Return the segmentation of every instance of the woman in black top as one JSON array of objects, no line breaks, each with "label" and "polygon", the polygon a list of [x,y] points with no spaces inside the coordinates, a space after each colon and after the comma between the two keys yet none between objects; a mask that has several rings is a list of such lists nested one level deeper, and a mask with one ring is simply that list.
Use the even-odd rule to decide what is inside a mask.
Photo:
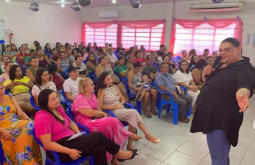
[{"label": "woman in black top", "polygon": [[[196,104],[196,108],[192,123],[191,130],[192,133],[199,132],[205,133],[207,137],[207,141],[212,161],[212,165],[229,165],[229,153],[231,145],[235,147],[238,141],[238,133],[243,120],[243,114],[249,106],[249,99],[252,95],[255,84],[255,72],[247,57],[241,57],[241,47],[239,41],[234,38],[228,38],[221,42],[219,52],[222,57],[221,63],[223,64],[220,68],[214,71],[212,67],[209,65],[204,69],[204,75],[209,75],[206,79],[206,82],[199,95]],[[203,74],[203,78],[205,81],[205,78]]]}]

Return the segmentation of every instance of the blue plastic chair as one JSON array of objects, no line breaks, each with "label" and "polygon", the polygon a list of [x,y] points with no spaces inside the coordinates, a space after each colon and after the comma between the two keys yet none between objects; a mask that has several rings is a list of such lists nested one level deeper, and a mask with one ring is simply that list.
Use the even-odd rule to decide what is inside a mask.
[{"label": "blue plastic chair", "polygon": [[86,64],[86,60],[83,60],[83,63]]},{"label": "blue plastic chair", "polygon": [[5,89],[5,95],[10,95],[11,93],[10,89],[8,88],[9,89]]},{"label": "blue plastic chair", "polygon": [[5,160],[4,151],[3,152],[1,141],[0,142],[0,165],[3,165]]},{"label": "blue plastic chair", "polygon": [[[170,110],[171,105],[172,106],[173,120],[173,124],[176,125],[178,124],[178,105],[175,101],[174,103],[174,98],[172,93],[165,91],[164,91],[160,89],[159,88],[156,83],[156,82],[154,83],[156,90],[157,88],[158,93],[157,102],[157,108],[159,112],[158,114],[158,118],[160,118],[163,106],[166,105],[167,105],[167,108],[166,113],[168,114]],[[171,98],[169,102],[169,100],[162,100],[161,97],[161,93],[164,93],[170,95]],[[191,112],[189,111],[192,109],[189,109],[188,113],[187,111],[187,116],[190,115]]]},{"label": "blue plastic chair", "polygon": [[[56,152],[48,150],[49,151],[54,155],[55,161],[50,160],[46,155],[46,160],[45,165],[79,165],[83,163],[87,158],[89,159],[89,164],[91,165],[95,165],[94,160],[94,158],[93,157],[82,157],[72,162],[68,163],[61,163],[60,161],[59,154]],[[40,140],[36,138],[35,132],[33,129],[33,136],[38,145],[39,145],[43,148],[44,148],[43,144],[39,141]]]},{"label": "blue plastic chair", "polygon": [[182,57],[180,56],[176,56],[176,60],[180,61]]},{"label": "blue plastic chair", "polygon": [[90,132],[90,131],[87,127],[76,122],[74,118],[73,112],[71,111],[72,103],[68,108],[67,113],[68,117],[77,125],[80,131],[85,131],[88,135]]},{"label": "blue plastic chair", "polygon": [[[26,70],[22,67],[22,63],[21,65],[17,60],[17,57],[15,60],[15,64],[16,63],[20,66],[22,71],[22,75],[25,76],[26,72]],[[26,61],[22,62],[25,63],[25,62]]]},{"label": "blue plastic chair", "polygon": [[[136,94],[131,94],[130,91],[128,84],[128,80],[126,76],[124,80],[124,85],[125,85],[129,100],[128,99],[128,104],[132,98],[136,98]],[[136,102],[137,110],[141,116],[142,106],[142,102],[137,100]]]},{"label": "blue plastic chair", "polygon": [[66,102],[66,105],[67,103],[69,107],[72,103],[72,101],[68,100],[65,94],[64,89],[62,89],[62,95],[64,98]]},{"label": "blue plastic chair", "polygon": [[119,78],[121,82],[125,82],[124,81],[127,76],[123,78],[119,76],[118,75],[116,71],[115,70],[114,68],[113,70],[114,74]]},{"label": "blue plastic chair", "polygon": [[[125,103],[124,106],[126,108],[135,109],[133,105],[128,103]],[[116,118],[115,114],[110,110],[104,110],[105,112],[111,115],[111,117],[112,117]],[[124,122],[121,122],[124,127],[128,126],[128,123]]]},{"label": "blue plastic chair", "polygon": [[41,109],[37,106],[33,96],[31,95],[30,99],[30,103],[34,109],[36,109],[38,111]]},{"label": "blue plastic chair", "polygon": [[119,53],[116,51],[114,51],[114,53],[117,59],[119,59]]}]

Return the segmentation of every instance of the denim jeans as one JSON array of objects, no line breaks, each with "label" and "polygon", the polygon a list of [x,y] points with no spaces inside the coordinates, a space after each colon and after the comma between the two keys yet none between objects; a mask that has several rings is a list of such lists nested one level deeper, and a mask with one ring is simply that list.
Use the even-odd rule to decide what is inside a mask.
[{"label": "denim jeans", "polygon": [[230,144],[226,137],[226,133],[224,131],[220,130],[215,130],[211,132],[207,134],[206,133],[207,138],[207,142],[209,149],[210,154],[212,162],[212,164],[210,165],[229,165],[229,154],[231,145]]}]

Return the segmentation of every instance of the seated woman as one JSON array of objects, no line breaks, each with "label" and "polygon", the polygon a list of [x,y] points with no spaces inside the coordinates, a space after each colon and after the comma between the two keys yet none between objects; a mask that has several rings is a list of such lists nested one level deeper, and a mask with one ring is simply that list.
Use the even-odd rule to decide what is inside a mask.
[{"label": "seated woman", "polygon": [[44,55],[45,53],[48,57],[48,59],[51,59],[51,57],[53,53],[51,49],[51,47],[49,43],[46,43],[45,48],[44,46],[45,50],[44,48]]},{"label": "seated woman", "polygon": [[69,67],[70,61],[67,57],[66,53],[62,51],[61,53],[60,51],[60,58],[58,59],[57,66],[61,76],[65,79],[68,79],[69,76],[65,73],[65,70]]},{"label": "seated woman", "polygon": [[128,97],[126,89],[124,84],[120,82],[120,80],[114,73],[110,65],[109,64],[109,57],[107,55],[103,55],[100,59],[100,63],[97,67],[96,70],[96,74],[98,78],[102,72],[108,72],[112,75],[113,81],[114,84],[118,86],[122,94],[125,98],[127,101],[128,99]]},{"label": "seated woman", "polygon": [[[107,117],[107,115],[100,109],[97,98],[96,97],[93,92],[94,92],[94,86],[92,81],[90,78],[84,77],[79,81],[78,85],[78,89],[80,94],[76,96],[71,109],[74,113],[75,120],[79,123],[87,127],[92,132],[101,132],[108,138],[120,146],[122,150],[124,146],[127,138],[137,141],[137,140],[141,139],[141,137],[135,134],[133,134],[125,130],[125,129],[119,120],[115,118],[111,117]],[[117,156],[111,157],[113,156],[107,153],[107,162],[112,162],[114,165],[119,163],[116,157]]]},{"label": "seated woman", "polygon": [[173,70],[173,73],[175,73],[177,69],[177,67],[174,62],[172,58],[173,57],[173,53],[172,52],[168,52],[167,55],[169,58],[169,67],[170,65]]},{"label": "seated woman", "polygon": [[39,60],[39,66],[42,67],[47,68],[50,64],[50,62],[47,55],[43,54],[45,53],[43,52],[41,47],[39,47],[36,49],[37,57]]},{"label": "seated woman", "polygon": [[36,80],[34,84],[35,84],[32,89],[32,94],[34,98],[37,105],[38,105],[38,97],[40,92],[44,89],[50,89],[56,92],[57,92],[56,85],[51,81],[49,81],[49,75],[48,70],[44,68],[41,68],[37,70],[36,76]]},{"label": "seated woman", "polygon": [[187,51],[186,50],[182,50],[181,55],[182,53],[182,57],[180,61],[186,60],[189,64],[190,63],[190,59],[187,55]]},{"label": "seated woman", "polygon": [[210,56],[209,55],[206,59],[206,61],[208,65],[212,65],[213,63],[213,58]]},{"label": "seated woman", "polygon": [[48,67],[49,76],[49,80],[53,82],[56,86],[58,95],[61,96],[62,96],[62,92],[63,86],[64,80],[65,82],[64,78],[62,78],[58,72],[57,66],[53,64]]},{"label": "seated woman", "polygon": [[52,51],[52,55],[50,61],[52,63],[56,64],[57,66],[57,62],[59,58],[59,54],[57,49],[54,48]]},{"label": "seated woman", "polygon": [[176,73],[175,72],[170,63],[170,60],[168,55],[165,55],[162,57],[163,63],[167,63],[169,67],[169,69],[168,73],[172,74]]},{"label": "seated woman", "polygon": [[0,79],[0,80],[2,83],[9,79],[9,73],[10,69],[13,64],[13,62],[12,61],[8,61],[6,62],[5,63],[5,73],[1,74]]},{"label": "seated woman", "polygon": [[[72,54],[69,58],[71,64],[75,63],[75,59],[78,55],[79,57],[79,54],[77,50],[78,49],[73,49],[72,52]],[[82,58],[81,55],[80,57]],[[82,59],[81,61],[83,61]]]},{"label": "seated woman", "polygon": [[[116,85],[113,85],[113,80],[111,74],[108,72],[104,72],[99,76],[96,87],[98,95],[99,105],[102,110],[110,110],[115,114],[116,118],[120,120],[120,121],[124,121],[128,123],[129,124],[129,128],[128,130],[133,133],[135,133],[137,128],[139,127],[145,135],[145,138],[150,141],[154,143],[160,143],[160,140],[150,134],[146,129],[141,117],[137,111],[138,110],[132,109],[125,109],[123,105],[126,101],[119,89]],[[133,140],[129,139],[128,142],[127,149],[131,150],[134,148],[133,145]]]},{"label": "seated woman", "polygon": [[204,84],[203,80],[202,79],[203,70],[204,68],[207,64],[205,60],[204,59],[200,59],[192,70],[191,69],[193,79],[194,79],[195,84],[196,84],[198,89],[201,90]]},{"label": "seated woman", "polygon": [[80,133],[80,132],[77,126],[66,114],[64,110],[60,105],[59,97],[57,95],[53,90],[45,89],[40,92],[38,99],[39,101],[39,106],[41,109],[35,116],[35,122],[34,124],[36,137],[41,141],[43,145],[46,150],[46,154],[49,159],[54,160],[54,157],[51,152],[47,151],[48,150],[54,151],[59,153],[61,163],[68,163],[79,158],[83,156],[93,156],[95,159],[95,165],[107,165],[106,151],[115,156],[119,159],[133,159],[137,151],[138,150],[128,151],[121,151],[119,145],[113,142],[109,139],[99,132],[92,133],[84,136],[80,136],[70,141],[66,141],[75,134]]},{"label": "seated woman", "polygon": [[135,57],[137,58],[133,61],[135,62],[139,62],[143,65],[144,65],[146,61],[143,57],[143,56],[142,52],[138,50],[138,51],[135,52]]},{"label": "seated woman", "polygon": [[192,55],[194,56],[191,56],[191,60],[189,65],[189,69],[190,71],[194,68],[197,63],[199,59],[200,58],[196,55]]},{"label": "seated woman", "polygon": [[128,72],[127,73],[127,68],[125,64],[124,66],[125,60],[125,59],[122,55],[120,58],[119,56],[118,64],[115,69],[115,72],[117,76],[121,78],[125,78],[126,77]]},{"label": "seated woman", "polygon": [[89,54],[86,59],[86,66],[88,74],[93,74],[94,73],[97,66],[97,63],[96,58],[94,54]]},{"label": "seated woman", "polygon": [[73,66],[77,68],[79,73],[79,77],[86,77],[87,75],[86,65],[84,64],[81,56],[76,56],[75,59],[75,63],[73,63]]},{"label": "seated woman", "polygon": [[1,72],[4,73],[5,71],[5,65],[4,64],[8,61],[13,61],[11,60],[7,57],[3,57],[2,60],[3,65],[1,67]]},{"label": "seated woman", "polygon": [[39,61],[37,57],[32,57],[31,59],[30,66],[27,70],[26,68],[26,75],[30,80],[33,84],[34,83],[36,78],[36,73],[39,68],[40,68],[39,65]]},{"label": "seated woman", "polygon": [[200,92],[197,88],[194,81],[190,71],[189,72],[188,66],[188,62],[185,60],[184,60],[180,62],[180,70],[177,71],[175,75],[176,81],[179,85],[184,87],[187,88],[187,95],[191,96],[193,100],[192,101],[192,112],[194,112],[195,106],[196,101],[198,96]]},{"label": "seated woman", "polygon": [[[2,143],[2,147],[4,151],[5,157],[9,165],[11,164],[15,165],[19,164],[30,165],[41,164],[41,160],[40,149],[36,143],[32,135],[32,131],[34,126],[33,122],[21,109],[14,97],[9,97],[8,95],[4,95],[5,91],[3,84],[0,83],[0,107],[1,105],[0,114],[0,143]],[[21,159],[17,159],[17,155],[19,158]]]},{"label": "seated woman", "polygon": [[134,66],[133,68],[134,58],[135,60],[134,56],[130,55],[128,57],[127,55],[126,61],[127,63],[126,64],[128,71],[129,71],[133,70]]},{"label": "seated woman", "polygon": [[10,90],[12,94],[19,104],[21,108],[24,112],[29,114],[33,117],[36,111],[35,110],[30,103],[30,99],[31,95],[30,96],[29,90],[32,89],[33,85],[33,84],[28,77],[22,75],[22,73],[21,69],[19,65],[13,65],[10,69],[9,73],[10,79],[6,80],[3,84],[5,88],[6,89],[10,89]]}]

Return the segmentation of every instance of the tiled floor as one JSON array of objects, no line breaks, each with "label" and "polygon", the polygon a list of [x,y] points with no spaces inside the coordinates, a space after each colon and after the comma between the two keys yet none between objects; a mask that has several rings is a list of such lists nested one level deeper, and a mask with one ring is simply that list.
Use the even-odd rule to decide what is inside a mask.
[{"label": "tiled floor", "polygon": [[[154,135],[158,137],[162,142],[158,144],[153,144],[147,141],[144,136],[140,130],[138,130],[138,134],[144,138],[139,141],[135,143],[135,147],[140,150],[138,151],[141,153],[132,160],[127,161],[123,164],[128,165],[210,165],[210,157],[205,136],[202,133],[192,134],[189,131],[191,122],[188,124],[180,123],[177,125],[172,125],[172,117],[169,115],[162,115],[159,120],[155,115],[150,119],[142,116],[147,129]],[[255,118],[255,98],[254,96],[251,100],[251,105],[249,109],[245,112],[244,117],[244,121],[239,134],[239,142],[237,147],[232,147],[230,154],[230,165],[255,165],[255,132],[253,129],[253,122]]]}]

